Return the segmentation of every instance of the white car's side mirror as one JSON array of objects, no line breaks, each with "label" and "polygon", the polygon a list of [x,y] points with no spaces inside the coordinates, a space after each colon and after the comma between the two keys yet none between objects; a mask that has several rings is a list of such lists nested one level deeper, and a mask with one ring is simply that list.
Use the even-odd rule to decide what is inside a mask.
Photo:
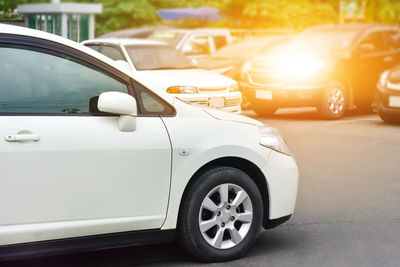
[{"label": "white car's side mirror", "polygon": [[98,101],[98,107],[99,111],[121,115],[118,121],[119,130],[127,132],[134,131],[136,130],[136,120],[135,116],[137,115],[137,106],[135,98],[130,95],[119,92],[112,91],[106,92],[100,94]]}]

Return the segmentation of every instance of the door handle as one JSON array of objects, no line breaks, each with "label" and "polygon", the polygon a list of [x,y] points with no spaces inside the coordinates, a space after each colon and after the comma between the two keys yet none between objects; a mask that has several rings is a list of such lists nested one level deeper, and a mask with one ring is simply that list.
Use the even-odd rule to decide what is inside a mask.
[{"label": "door handle", "polygon": [[5,140],[8,142],[19,142],[32,141],[36,142],[40,140],[40,138],[38,135],[32,134],[15,134],[11,135],[7,135],[5,136]]},{"label": "door handle", "polygon": [[383,61],[386,62],[392,62],[393,61],[393,57],[391,56],[388,56],[384,57]]}]

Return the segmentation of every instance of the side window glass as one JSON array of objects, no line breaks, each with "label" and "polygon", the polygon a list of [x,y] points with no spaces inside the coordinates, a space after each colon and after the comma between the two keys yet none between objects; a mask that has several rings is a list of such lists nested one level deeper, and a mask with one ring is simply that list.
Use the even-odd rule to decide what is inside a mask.
[{"label": "side window glass", "polygon": [[210,52],[209,38],[206,34],[202,36],[198,35],[193,37],[188,41],[183,48],[183,52],[186,54],[191,55],[197,55],[210,54],[211,50]]},{"label": "side window glass", "polygon": [[400,31],[389,31],[385,33],[385,38],[386,44],[388,48],[389,49],[393,50],[394,49],[399,49],[400,47]]},{"label": "side window glass", "polygon": [[98,52],[100,51],[100,45],[96,45],[88,44],[89,45],[84,45]]},{"label": "side window glass", "polygon": [[217,35],[213,36],[213,38],[216,51],[217,50],[227,45],[227,40],[226,36],[222,35]]},{"label": "side window glass", "polygon": [[148,92],[143,91],[140,93],[140,97],[142,101],[145,112],[152,113],[160,113],[164,112],[165,108],[163,104],[161,104],[158,100],[151,96]]},{"label": "side window glass", "polygon": [[20,47],[0,47],[0,113],[25,113],[66,114],[70,113],[79,114],[90,113],[90,99],[100,95],[102,92],[111,91],[116,91],[128,93],[128,89],[126,85],[100,71],[82,64],[76,60],[63,55],[57,56]]},{"label": "side window glass", "polygon": [[359,46],[359,48],[361,51],[361,53],[376,52],[383,51],[385,48],[382,32],[374,32],[368,35],[364,38]]},{"label": "side window glass", "polygon": [[134,88],[136,93],[138,105],[139,105],[140,113],[142,115],[167,115],[167,116],[175,114],[175,110],[172,108],[167,104],[160,98],[140,84],[136,82],[134,82]]},{"label": "side window glass", "polygon": [[121,53],[119,49],[111,46],[102,46],[101,50],[100,52],[104,55],[116,61],[119,60],[121,60],[126,61],[126,60]]}]

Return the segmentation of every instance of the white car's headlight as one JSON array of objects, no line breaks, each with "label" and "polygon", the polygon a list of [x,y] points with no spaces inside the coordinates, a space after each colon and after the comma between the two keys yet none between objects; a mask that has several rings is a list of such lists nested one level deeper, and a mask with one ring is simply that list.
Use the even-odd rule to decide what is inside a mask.
[{"label": "white car's headlight", "polygon": [[166,89],[167,93],[176,94],[191,94],[198,93],[198,88],[194,86],[172,86]]},{"label": "white car's headlight", "polygon": [[384,71],[381,75],[379,80],[379,84],[380,86],[385,87],[387,82],[388,74],[389,76],[389,71]]},{"label": "white car's headlight", "polygon": [[237,83],[236,83],[234,84],[233,84],[228,87],[228,91],[231,92],[237,92],[239,91],[239,87]]},{"label": "white car's headlight", "polygon": [[271,149],[276,151],[290,156],[292,154],[291,153],[285,142],[276,128],[268,127],[259,127],[260,139],[260,144]]}]

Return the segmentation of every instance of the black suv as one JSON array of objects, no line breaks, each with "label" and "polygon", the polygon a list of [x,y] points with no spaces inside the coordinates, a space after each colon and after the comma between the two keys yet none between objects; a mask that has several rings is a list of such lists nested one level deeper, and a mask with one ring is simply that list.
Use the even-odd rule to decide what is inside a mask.
[{"label": "black suv", "polygon": [[378,84],[376,94],[375,93],[374,109],[385,122],[392,123],[400,123],[400,65],[393,68],[382,73],[380,80]]},{"label": "black suv", "polygon": [[266,115],[273,114],[278,108],[311,106],[316,107],[324,118],[331,119],[336,119],[341,117],[346,109],[357,107],[369,107],[373,101],[374,91],[380,75],[383,71],[392,68],[400,58],[400,28],[391,25],[371,24],[343,24],[341,25],[323,25],[310,28],[299,35],[284,49],[278,53],[255,57],[244,65],[242,71],[240,85],[253,110],[260,115]]}]

